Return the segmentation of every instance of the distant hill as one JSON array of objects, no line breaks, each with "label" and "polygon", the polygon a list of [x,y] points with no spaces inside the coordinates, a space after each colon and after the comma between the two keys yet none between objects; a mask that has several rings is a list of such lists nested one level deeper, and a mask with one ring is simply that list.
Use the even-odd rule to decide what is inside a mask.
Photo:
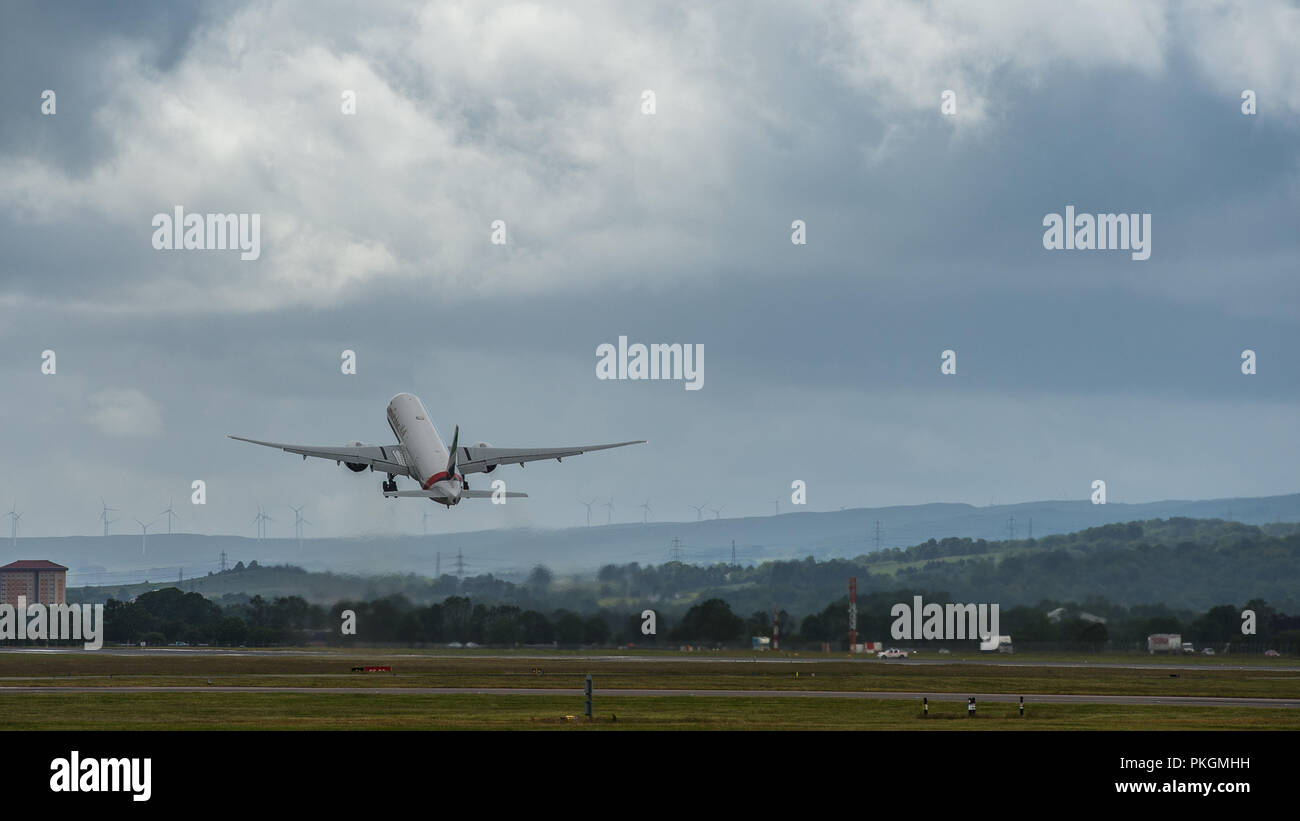
[{"label": "distant hill", "polygon": [[457,553],[463,551],[466,575],[489,573],[508,578],[521,578],[533,564],[544,563],[560,574],[591,571],[605,564],[660,564],[672,558],[673,539],[679,539],[682,562],[704,564],[730,560],[733,539],[739,564],[779,558],[850,558],[875,551],[878,521],[881,547],[901,547],[949,537],[1000,540],[1009,537],[1014,516],[1014,536],[1064,534],[1106,524],[1169,518],[1228,519],[1252,525],[1300,521],[1300,494],[1268,497],[1094,505],[1087,501],[1048,501],[984,507],[945,503],[825,512],[802,511],[762,517],[708,519],[688,522],[602,525],[555,530],[508,529],[422,536],[376,536],[359,538],[295,540],[185,534],[149,534],[145,558],[139,536],[20,538],[11,558],[49,559],[71,567],[70,585],[174,581],[218,570],[223,551],[229,568],[238,561],[296,565],[311,570],[366,574],[411,573],[426,576],[456,572]]},{"label": "distant hill", "polygon": [[1126,607],[1159,603],[1175,609],[1198,610],[1260,598],[1285,612],[1300,613],[1300,526],[1293,524],[1244,525],[1239,522],[1181,519],[1109,524],[1070,534],[1054,534],[1040,539],[997,542],[956,538],[932,541],[903,550],[871,554],[860,559],[823,562],[779,562],[767,564],[695,593],[699,597],[722,595],[742,612],[767,607],[774,596],[794,613],[830,596],[843,596],[848,576],[857,575],[859,594],[899,590],[948,596],[947,601],[997,603],[1005,607],[1036,604],[1045,600],[1083,603],[1102,613],[1107,603]]},{"label": "distant hill", "polygon": [[[1114,607],[1157,605],[1190,611],[1260,599],[1285,612],[1300,614],[1300,524],[1288,523],[1253,526],[1230,521],[1179,519],[1107,524],[1074,533],[1005,541],[947,537],[900,550],[890,549],[851,558],[773,560],[752,566],[610,563],[586,579],[558,578],[538,588],[483,575],[459,581],[446,573],[437,580],[404,573],[365,577],[311,572],[295,567],[251,567],[195,578],[181,587],[214,598],[299,596],[315,604],[331,604],[343,599],[368,600],[398,594],[419,605],[459,595],[481,602],[510,604],[532,609],[637,612],[646,605],[676,615],[697,601],[722,597],[739,613],[766,612],[774,601],[790,613],[806,615],[844,598],[849,577],[856,576],[859,594],[940,595],[947,601],[996,603],[1006,607],[1035,605],[1044,601],[1077,602],[1104,616]],[[70,601],[126,600],[159,586],[142,584],[69,589]]]},{"label": "distant hill", "polygon": [[196,592],[212,599],[260,596],[268,600],[295,595],[313,604],[331,604],[343,600],[371,600],[400,594],[420,603],[437,601],[449,596],[495,594],[505,599],[513,598],[508,583],[493,583],[484,578],[472,578],[460,585],[454,576],[445,575],[439,580],[411,574],[394,574],[367,576],[310,571],[291,565],[268,566],[255,563],[250,567],[243,567],[182,580],[76,587],[68,588],[68,602],[102,603],[111,598],[126,602],[143,593],[177,586],[184,592]]}]

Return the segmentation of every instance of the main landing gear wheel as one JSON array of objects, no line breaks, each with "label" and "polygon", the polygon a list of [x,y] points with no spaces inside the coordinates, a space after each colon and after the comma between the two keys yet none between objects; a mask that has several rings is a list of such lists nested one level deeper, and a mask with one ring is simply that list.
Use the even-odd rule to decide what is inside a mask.
[{"label": "main landing gear wheel", "polygon": [[391,492],[396,492],[397,490],[396,482],[392,480],[381,482],[382,491],[386,493]]}]

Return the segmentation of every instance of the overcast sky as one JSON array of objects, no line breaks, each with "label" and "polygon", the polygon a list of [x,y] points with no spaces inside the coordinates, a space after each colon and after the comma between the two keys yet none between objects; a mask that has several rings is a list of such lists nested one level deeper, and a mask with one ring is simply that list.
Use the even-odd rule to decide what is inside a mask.
[{"label": "overcast sky", "polygon": [[[1296,493],[1300,387],[1300,10],[1292,3],[1125,3],[545,3],[4,3],[0,24],[0,507],[22,510],[21,535],[96,534],[102,496],[128,531],[175,501],[178,530],[251,534],[258,502],[275,518],[271,535],[291,535],[294,505],[305,504],[310,536],[402,531],[444,531],[583,524],[582,499],[614,500],[614,521],[686,519],[705,501],[728,517],[790,510],[791,481],[806,481],[808,510],[948,501],[980,504],[1089,496],[1093,479],[1105,479],[1110,502]],[[443,434],[500,446],[536,447],[648,438],[647,445],[494,472],[530,499],[454,507],[379,497],[379,477],[225,439],[227,433],[308,444],[391,443],[384,404],[401,390],[421,395]],[[700,344],[705,349],[703,389],[688,392],[681,381],[598,381],[596,346],[629,341]],[[154,249],[152,219],[179,206],[188,212],[260,214],[260,257],[244,261],[238,251]],[[1070,205],[1080,212],[1151,214],[1151,252],[1044,250],[1043,218]],[[207,505],[189,504],[193,480],[206,481]],[[957,352],[957,374],[939,373],[943,350]],[[1242,350],[1256,351],[1258,373],[1241,374]],[[357,352],[357,374],[340,373],[343,350]],[[491,243],[493,220],[506,221],[507,244]],[[806,222],[806,245],[791,243],[793,220]],[[56,352],[57,373],[41,373],[44,350]],[[1256,115],[1242,113],[1245,89],[1255,92]],[[55,91],[55,114],[42,114],[44,90]],[[955,114],[940,111],[944,90],[954,91]],[[355,114],[343,114],[343,92],[355,92]]]}]

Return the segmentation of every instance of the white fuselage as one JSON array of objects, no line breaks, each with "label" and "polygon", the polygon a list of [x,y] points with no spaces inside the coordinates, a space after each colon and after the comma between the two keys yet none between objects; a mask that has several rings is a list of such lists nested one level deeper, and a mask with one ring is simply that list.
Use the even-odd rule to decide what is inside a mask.
[{"label": "white fuselage", "polygon": [[400,393],[391,399],[387,408],[387,417],[390,427],[405,450],[412,475],[424,490],[434,490],[446,497],[448,506],[459,502],[464,478],[458,474],[448,475],[447,470],[450,455],[448,449],[438,433],[425,407],[419,398],[409,393]]}]

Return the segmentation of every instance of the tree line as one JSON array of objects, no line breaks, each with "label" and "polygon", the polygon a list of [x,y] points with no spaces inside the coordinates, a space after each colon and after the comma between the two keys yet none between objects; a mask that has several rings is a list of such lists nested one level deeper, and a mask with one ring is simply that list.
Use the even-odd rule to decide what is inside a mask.
[{"label": "tree line", "polygon": [[[329,606],[309,603],[300,597],[230,597],[224,605],[195,593],[168,588],[142,594],[130,603],[111,599],[105,607],[105,642],[239,646],[301,645],[306,643],[436,645],[455,643],[503,647],[523,645],[673,647],[684,644],[747,648],[754,636],[773,636],[773,613],[759,609],[743,617],[722,597],[697,601],[677,619],[656,611],[654,635],[645,634],[643,612],[603,608],[584,613],[561,608],[545,611],[451,595],[441,602],[418,606],[400,594],[370,600],[341,601]],[[1000,611],[1000,633],[1012,635],[1015,643],[1074,649],[1142,649],[1150,633],[1177,633],[1199,645],[1294,652],[1300,647],[1300,616],[1289,616],[1261,600],[1251,600],[1242,607],[1225,603],[1200,612],[1174,610],[1164,605],[1121,606],[1096,597],[1080,604],[1050,600]],[[782,647],[816,649],[828,643],[833,650],[847,650],[848,604],[847,595],[800,619],[781,609],[775,614]],[[902,589],[858,597],[858,640],[891,643],[892,606],[920,593],[926,602],[956,602],[948,593]],[[1255,636],[1241,635],[1242,609],[1255,611]],[[356,633],[344,635],[343,624],[351,620]]]}]

